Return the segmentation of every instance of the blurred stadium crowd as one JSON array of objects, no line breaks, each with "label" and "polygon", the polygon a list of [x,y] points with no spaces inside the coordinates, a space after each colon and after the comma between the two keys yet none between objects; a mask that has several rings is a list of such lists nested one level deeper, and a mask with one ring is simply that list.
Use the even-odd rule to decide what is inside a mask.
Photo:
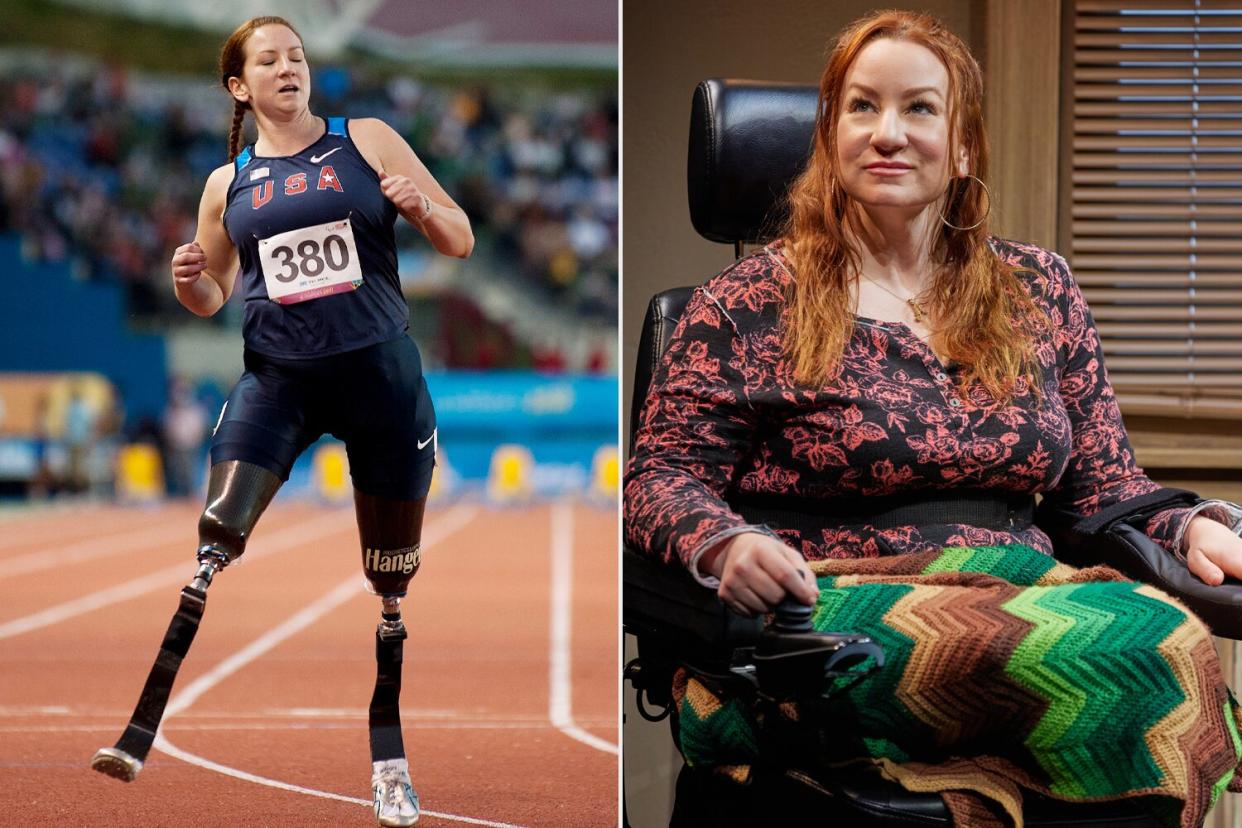
[{"label": "blurred stadium crowd", "polygon": [[[19,232],[26,259],[68,263],[78,279],[118,282],[127,290],[130,315],[148,329],[159,330],[189,321],[169,288],[168,260],[174,247],[193,238],[199,194],[210,171],[224,162],[232,102],[210,80],[152,76],[83,60],[50,59],[14,62],[0,76],[0,232]],[[615,328],[618,296],[618,134],[616,87],[506,85],[502,80],[461,86],[330,66],[315,69],[312,108],[316,113],[381,117],[405,136],[440,182],[471,216],[477,247],[470,266],[510,282],[553,311]],[[451,316],[479,327],[480,335],[463,337],[463,325],[443,324],[419,333],[431,364],[446,367],[507,367],[599,371],[614,369],[600,353],[575,366],[530,342],[518,348],[502,324],[490,336],[468,293],[452,292],[451,280],[425,278],[439,266],[417,233],[399,221],[402,278],[412,302],[437,302],[427,319]],[[216,324],[238,326],[241,311],[232,303]]]}]

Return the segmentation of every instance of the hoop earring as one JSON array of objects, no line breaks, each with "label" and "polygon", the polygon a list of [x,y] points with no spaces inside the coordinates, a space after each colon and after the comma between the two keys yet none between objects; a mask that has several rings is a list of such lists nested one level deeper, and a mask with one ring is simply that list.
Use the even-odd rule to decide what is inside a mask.
[{"label": "hoop earring", "polygon": [[984,190],[987,200],[987,211],[983,217],[974,224],[968,227],[959,227],[948,222],[942,214],[938,212],[938,216],[944,225],[950,228],[961,231],[967,231],[975,229],[990,217],[992,202],[990,191],[982,180],[973,175],[968,175],[964,177],[980,182],[979,184]]},{"label": "hoop earring", "polygon": [[840,206],[841,210],[839,215],[844,215],[848,207],[848,201],[847,194],[843,187],[838,187],[837,177],[833,176],[829,178],[829,202],[830,208],[834,216],[838,216],[837,207],[838,196],[841,202]]}]

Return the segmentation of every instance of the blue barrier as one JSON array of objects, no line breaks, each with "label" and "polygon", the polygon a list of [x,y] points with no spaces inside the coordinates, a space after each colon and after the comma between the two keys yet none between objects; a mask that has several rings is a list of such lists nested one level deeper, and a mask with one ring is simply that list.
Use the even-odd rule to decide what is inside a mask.
[{"label": "blue barrier", "polygon": [[439,423],[446,429],[480,430],[501,429],[507,432],[560,432],[565,429],[612,430],[616,429],[618,392],[615,378],[609,377],[540,374],[532,372],[457,372],[427,373],[427,383],[433,397]]},{"label": "blue barrier", "polygon": [[[487,478],[494,449],[501,444],[519,444],[529,449],[534,459],[533,486],[538,493],[582,492],[589,486],[591,466],[596,451],[603,445],[616,445],[618,437],[618,387],[613,377],[536,374],[532,372],[443,372],[426,375],[437,414],[438,443],[456,479],[470,488],[478,486]],[[287,487],[295,490],[311,486],[311,459],[317,446],[336,441],[325,437],[298,460]]]},{"label": "blue barrier", "polygon": [[120,285],[74,281],[68,264],[28,262],[23,260],[17,235],[0,235],[0,266],[6,298],[0,305],[0,371],[76,372],[93,371],[104,375],[120,390],[132,423],[145,416],[159,417],[166,403],[167,366],[164,337],[129,331],[125,321],[125,302]]}]

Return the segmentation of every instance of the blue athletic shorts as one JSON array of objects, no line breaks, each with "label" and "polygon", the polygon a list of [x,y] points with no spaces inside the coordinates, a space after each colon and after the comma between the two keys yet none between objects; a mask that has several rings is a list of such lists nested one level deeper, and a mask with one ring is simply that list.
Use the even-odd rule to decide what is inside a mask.
[{"label": "blue athletic shorts", "polygon": [[345,442],[354,488],[372,496],[409,500],[425,497],[429,490],[436,449],[434,409],[421,371],[421,360],[416,344],[406,335],[395,340],[340,354],[301,360],[269,357],[247,349],[244,357],[245,371],[224,406],[211,443],[211,463],[236,459],[264,467],[286,481],[296,458],[326,432]]}]

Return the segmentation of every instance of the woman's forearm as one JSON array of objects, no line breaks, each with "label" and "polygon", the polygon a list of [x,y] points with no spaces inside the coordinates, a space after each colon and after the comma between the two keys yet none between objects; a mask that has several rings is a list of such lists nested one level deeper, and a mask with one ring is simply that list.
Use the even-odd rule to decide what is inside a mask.
[{"label": "woman's forearm", "polygon": [[402,216],[413,225],[420,229],[439,253],[460,258],[466,258],[471,254],[474,244],[474,239],[468,216],[460,208],[447,206],[432,201],[432,208],[430,214],[423,218],[402,211]]},{"label": "woman's forearm", "polygon": [[201,317],[208,317],[214,315],[223,306],[225,299],[223,292],[216,280],[205,273],[193,283],[187,284],[175,283],[175,293],[179,302],[193,313]]}]

